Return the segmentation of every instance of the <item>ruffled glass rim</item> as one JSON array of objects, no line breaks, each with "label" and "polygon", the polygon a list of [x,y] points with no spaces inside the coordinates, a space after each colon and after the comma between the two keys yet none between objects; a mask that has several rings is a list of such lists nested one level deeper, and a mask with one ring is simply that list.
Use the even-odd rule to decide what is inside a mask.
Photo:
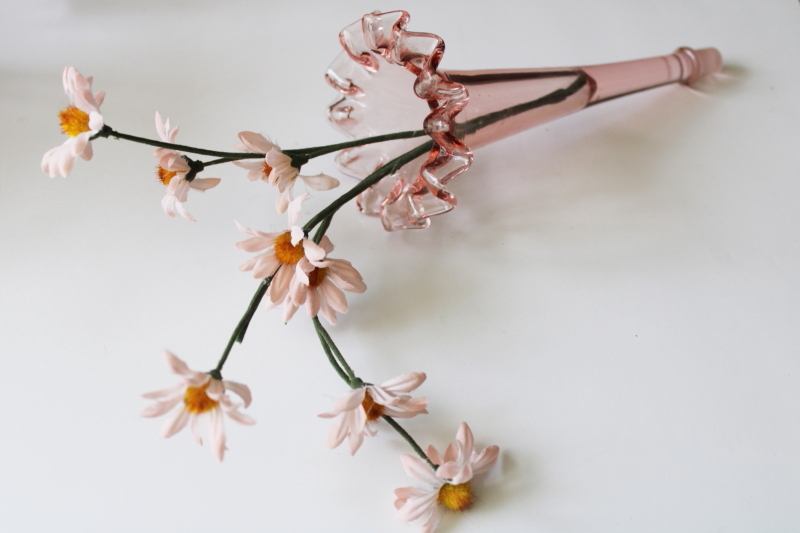
[{"label": "ruffled glass rim", "polygon": [[[341,31],[339,37],[345,55],[361,68],[375,74],[380,68],[379,57],[391,64],[400,66],[415,75],[413,86],[414,95],[427,103],[430,112],[423,122],[422,127],[434,144],[419,167],[410,172],[401,170],[387,177],[377,186],[365,192],[359,200],[359,208],[366,213],[380,216],[386,230],[428,227],[429,217],[449,211],[457,204],[456,198],[444,187],[448,182],[468,169],[472,162],[472,151],[455,136],[455,118],[467,104],[469,96],[463,84],[450,81],[436,72],[445,50],[444,40],[433,34],[406,31],[410,16],[405,10],[386,13],[375,12],[366,15]],[[359,137],[338,126],[334,114],[334,107],[344,101],[357,101],[364,92],[349,79],[336,71],[337,59],[329,68],[326,74],[327,82],[340,92],[342,97],[329,107],[329,119],[334,126],[353,138]],[[347,166],[345,157],[337,157],[337,162],[345,173],[354,174]]]}]

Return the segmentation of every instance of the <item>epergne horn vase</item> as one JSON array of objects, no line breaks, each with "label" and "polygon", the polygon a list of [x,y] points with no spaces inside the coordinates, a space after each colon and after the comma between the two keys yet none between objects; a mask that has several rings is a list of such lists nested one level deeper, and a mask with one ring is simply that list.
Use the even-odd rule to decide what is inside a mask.
[{"label": "epergne horn vase", "polygon": [[[403,130],[418,130],[420,124],[433,142],[429,151],[416,162],[405,166],[361,194],[358,204],[362,212],[380,217],[386,230],[426,228],[430,217],[448,212],[457,205],[456,197],[446,188],[447,183],[470,167],[473,150],[514,134],[593,105],[626,95],[672,83],[691,85],[720,71],[722,64],[721,54],[714,48],[695,50],[683,46],[671,55],[587,67],[454,71],[436,70],[444,52],[444,42],[437,35],[405,31],[410,15],[402,11],[369,14],[342,30],[339,38],[344,50],[329,67],[325,79],[342,94],[329,108],[329,121],[349,137],[356,139]],[[420,139],[412,138],[342,150],[336,159],[343,172],[362,179],[398,155],[420,144]]]}]

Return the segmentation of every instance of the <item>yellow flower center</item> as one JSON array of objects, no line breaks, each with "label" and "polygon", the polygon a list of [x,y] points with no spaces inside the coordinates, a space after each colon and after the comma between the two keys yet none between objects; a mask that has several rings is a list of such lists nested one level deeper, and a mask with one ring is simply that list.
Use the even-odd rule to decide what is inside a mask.
[{"label": "yellow flower center", "polygon": [[304,250],[302,241],[295,245],[291,245],[291,232],[286,232],[276,237],[274,247],[275,255],[282,264],[291,265],[297,264],[304,256]]},{"label": "yellow flower center", "polygon": [[309,280],[309,288],[313,289],[321,285],[327,276],[327,268],[316,268],[308,274]]},{"label": "yellow flower center", "polygon": [[75,137],[80,134],[91,130],[89,126],[89,122],[90,118],[88,114],[74,106],[69,106],[58,113],[62,132],[71,137]]},{"label": "yellow flower center", "polygon": [[208,412],[217,407],[219,402],[209,397],[206,393],[210,383],[210,381],[203,386],[197,387],[189,386],[186,390],[184,398],[185,410],[192,414],[200,414]]},{"label": "yellow flower center", "polygon": [[464,483],[455,485],[451,484],[445,484],[441,487],[437,496],[437,502],[447,509],[454,511],[464,511],[469,509],[473,505],[474,495],[469,481]]},{"label": "yellow flower center", "polygon": [[177,175],[177,172],[167,170],[160,166],[157,166],[156,175],[159,180],[162,184],[166,186],[170,183],[171,179]]},{"label": "yellow flower center", "polygon": [[372,422],[380,418],[384,413],[384,406],[375,402],[371,396],[368,389],[365,394],[364,400],[362,402],[362,406],[364,409],[366,414],[367,422]]}]

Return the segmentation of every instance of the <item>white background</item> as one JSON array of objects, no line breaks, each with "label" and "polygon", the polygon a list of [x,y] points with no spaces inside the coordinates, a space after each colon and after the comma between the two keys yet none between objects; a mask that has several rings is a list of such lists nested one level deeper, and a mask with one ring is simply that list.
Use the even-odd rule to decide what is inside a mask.
[{"label": "white background", "polygon": [[[285,228],[285,218],[273,212],[273,191],[232,166],[205,172],[224,179],[212,192],[191,195],[186,206],[198,223],[165,217],[150,148],[108,140],[95,141],[95,159],[78,162],[69,178],[50,179],[38,169],[42,153],[63,141],[55,116],[67,103],[61,88],[61,69],[72,64],[108,94],[102,109],[108,124],[121,131],[153,137],[155,109],[181,126],[180,142],[227,150],[240,130],[261,131],[288,148],[342,141],[323,116],[334,95],[321,76],[339,50],[337,31],[371,10],[405,9],[412,14],[410,30],[438,33],[448,45],[442,68],[466,69],[585,65],[666,54],[681,46],[717,46],[726,60],[725,75],[700,93],[674,86],[618,99],[481,149],[471,170],[451,184],[460,206],[424,231],[386,234],[378,222],[345,208],[329,229],[338,257],[350,259],[362,273],[370,290],[349,298],[351,310],[331,332],[360,376],[375,383],[411,370],[429,374],[419,393],[430,399],[430,414],[404,424],[424,444],[446,445],[462,419],[470,422],[479,445],[499,444],[503,461],[480,487],[475,510],[445,520],[445,532],[788,532],[800,530],[800,280],[800,103],[800,6],[796,1],[547,1],[436,3],[209,1],[43,0],[3,4],[0,13],[0,402],[0,530],[18,532],[416,531],[394,521],[393,488],[411,484],[397,460],[407,445],[386,426],[355,455],[324,447],[329,421],[315,418],[346,390],[326,362],[307,319],[300,314],[285,327],[278,311],[257,313],[244,344],[234,349],[224,375],[252,387],[254,428],[227,423],[230,451],[220,465],[185,432],[165,441],[158,436],[161,421],[138,417],[147,403],[139,394],[173,384],[159,354],[168,347],[199,371],[213,367],[257,284],[237,267],[249,256],[232,247],[241,237],[232,220],[268,231]],[[308,217],[336,196],[316,192],[303,213]],[[304,169],[337,174],[329,157]]]}]

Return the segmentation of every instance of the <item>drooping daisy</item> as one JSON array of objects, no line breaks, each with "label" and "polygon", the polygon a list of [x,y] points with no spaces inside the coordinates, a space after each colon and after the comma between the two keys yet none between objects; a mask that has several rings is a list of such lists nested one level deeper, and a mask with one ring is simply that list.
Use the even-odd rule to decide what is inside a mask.
[{"label": "drooping daisy", "polygon": [[[167,215],[174,217],[176,211],[187,220],[195,221],[192,215],[185,210],[182,204],[187,201],[189,189],[193,189],[202,192],[214,187],[220,182],[219,178],[195,178],[190,181],[185,179],[187,174],[191,169],[188,163],[179,152],[173,149],[159,147],[153,153],[158,162],[156,174],[160,182],[166,186],[166,193],[161,203],[164,211]],[[163,121],[161,115],[156,111],[155,119],[157,133],[162,141],[174,144],[174,140],[179,128],[170,129],[169,119]]]},{"label": "drooping daisy", "polygon": [[499,455],[499,447],[495,445],[489,446],[477,454],[474,450],[474,442],[472,432],[466,423],[462,422],[458,430],[455,445],[451,443],[442,455],[434,446],[428,446],[427,455],[433,464],[438,465],[436,470],[432,469],[429,464],[418,457],[405,454],[400,457],[405,471],[410,476],[429,485],[428,489],[409,487],[398,488],[395,492],[397,499],[394,506],[398,509],[396,520],[406,522],[412,521],[422,524],[422,533],[432,533],[440,522],[444,510],[463,511],[470,509],[474,502],[474,494],[470,482],[474,476],[484,473],[493,467]]},{"label": "drooping daisy", "polygon": [[289,231],[278,233],[266,233],[248,228],[236,222],[237,227],[251,237],[235,244],[238,249],[249,252],[261,252],[240,266],[240,271],[252,271],[255,278],[265,278],[274,275],[266,294],[269,307],[273,307],[285,299],[299,262],[303,260],[314,266],[325,266],[320,263],[325,257],[325,250],[304,235],[303,230],[295,224],[299,216],[302,202],[307,198],[307,193],[293,200],[288,207]]},{"label": "drooping daisy", "polygon": [[62,77],[64,89],[70,101],[70,105],[58,113],[62,132],[69,137],[62,145],[49,150],[44,154],[41,164],[42,169],[52,178],[59,174],[66,178],[72,168],[77,157],[88,161],[92,158],[93,152],[90,138],[101,130],[104,125],[103,117],[99,110],[105,96],[104,92],[92,93],[92,77],[84,77],[73,67],[65,67]]},{"label": "drooping daisy", "polygon": [[338,186],[340,181],[332,177],[322,174],[311,176],[300,175],[299,170],[291,165],[292,159],[281,151],[279,147],[261,135],[253,132],[243,131],[238,134],[240,142],[234,145],[236,149],[253,153],[265,154],[264,160],[250,160],[234,161],[234,164],[248,170],[248,177],[251,181],[262,180],[277,188],[276,209],[279,214],[285,212],[292,199],[292,191],[295,181],[299,177],[309,188],[320,191],[329,190]]},{"label": "drooping daisy", "polygon": [[325,235],[318,244],[327,255],[324,259],[313,263],[305,258],[297,263],[295,274],[290,283],[289,290],[283,302],[283,319],[286,323],[304,303],[309,317],[314,317],[321,313],[331,325],[337,325],[337,312],[346,313],[348,309],[347,301],[342,289],[356,293],[362,293],[367,289],[360,274],[349,261],[326,257],[334,248],[329,238]]},{"label": "drooping daisy", "polygon": [[232,391],[241,397],[245,408],[251,404],[251,393],[247,386],[240,383],[215,379],[209,374],[190,370],[184,362],[166,349],[163,353],[166,364],[171,371],[181,377],[181,381],[173,387],[145,394],[143,397],[157,401],[142,412],[143,417],[157,417],[179,407],[164,423],[161,430],[161,436],[167,438],[177,433],[189,424],[195,441],[202,444],[198,428],[199,420],[204,419],[212,452],[217,459],[222,462],[226,448],[226,440],[223,422],[223,413],[237,422],[247,425],[255,424],[255,420],[238,410],[242,405],[233,402],[227,395],[227,391]]},{"label": "drooping daisy", "polygon": [[328,448],[337,448],[347,436],[349,440],[350,453],[354,455],[363,442],[365,435],[374,436],[378,433],[374,423],[384,415],[399,418],[410,418],[419,414],[427,414],[428,399],[422,398],[413,398],[405,393],[413,391],[425,381],[426,375],[420,372],[413,372],[400,375],[379,385],[367,385],[350,391],[335,402],[332,411],[317,416],[324,418],[336,418],[330,429],[327,441]]}]

